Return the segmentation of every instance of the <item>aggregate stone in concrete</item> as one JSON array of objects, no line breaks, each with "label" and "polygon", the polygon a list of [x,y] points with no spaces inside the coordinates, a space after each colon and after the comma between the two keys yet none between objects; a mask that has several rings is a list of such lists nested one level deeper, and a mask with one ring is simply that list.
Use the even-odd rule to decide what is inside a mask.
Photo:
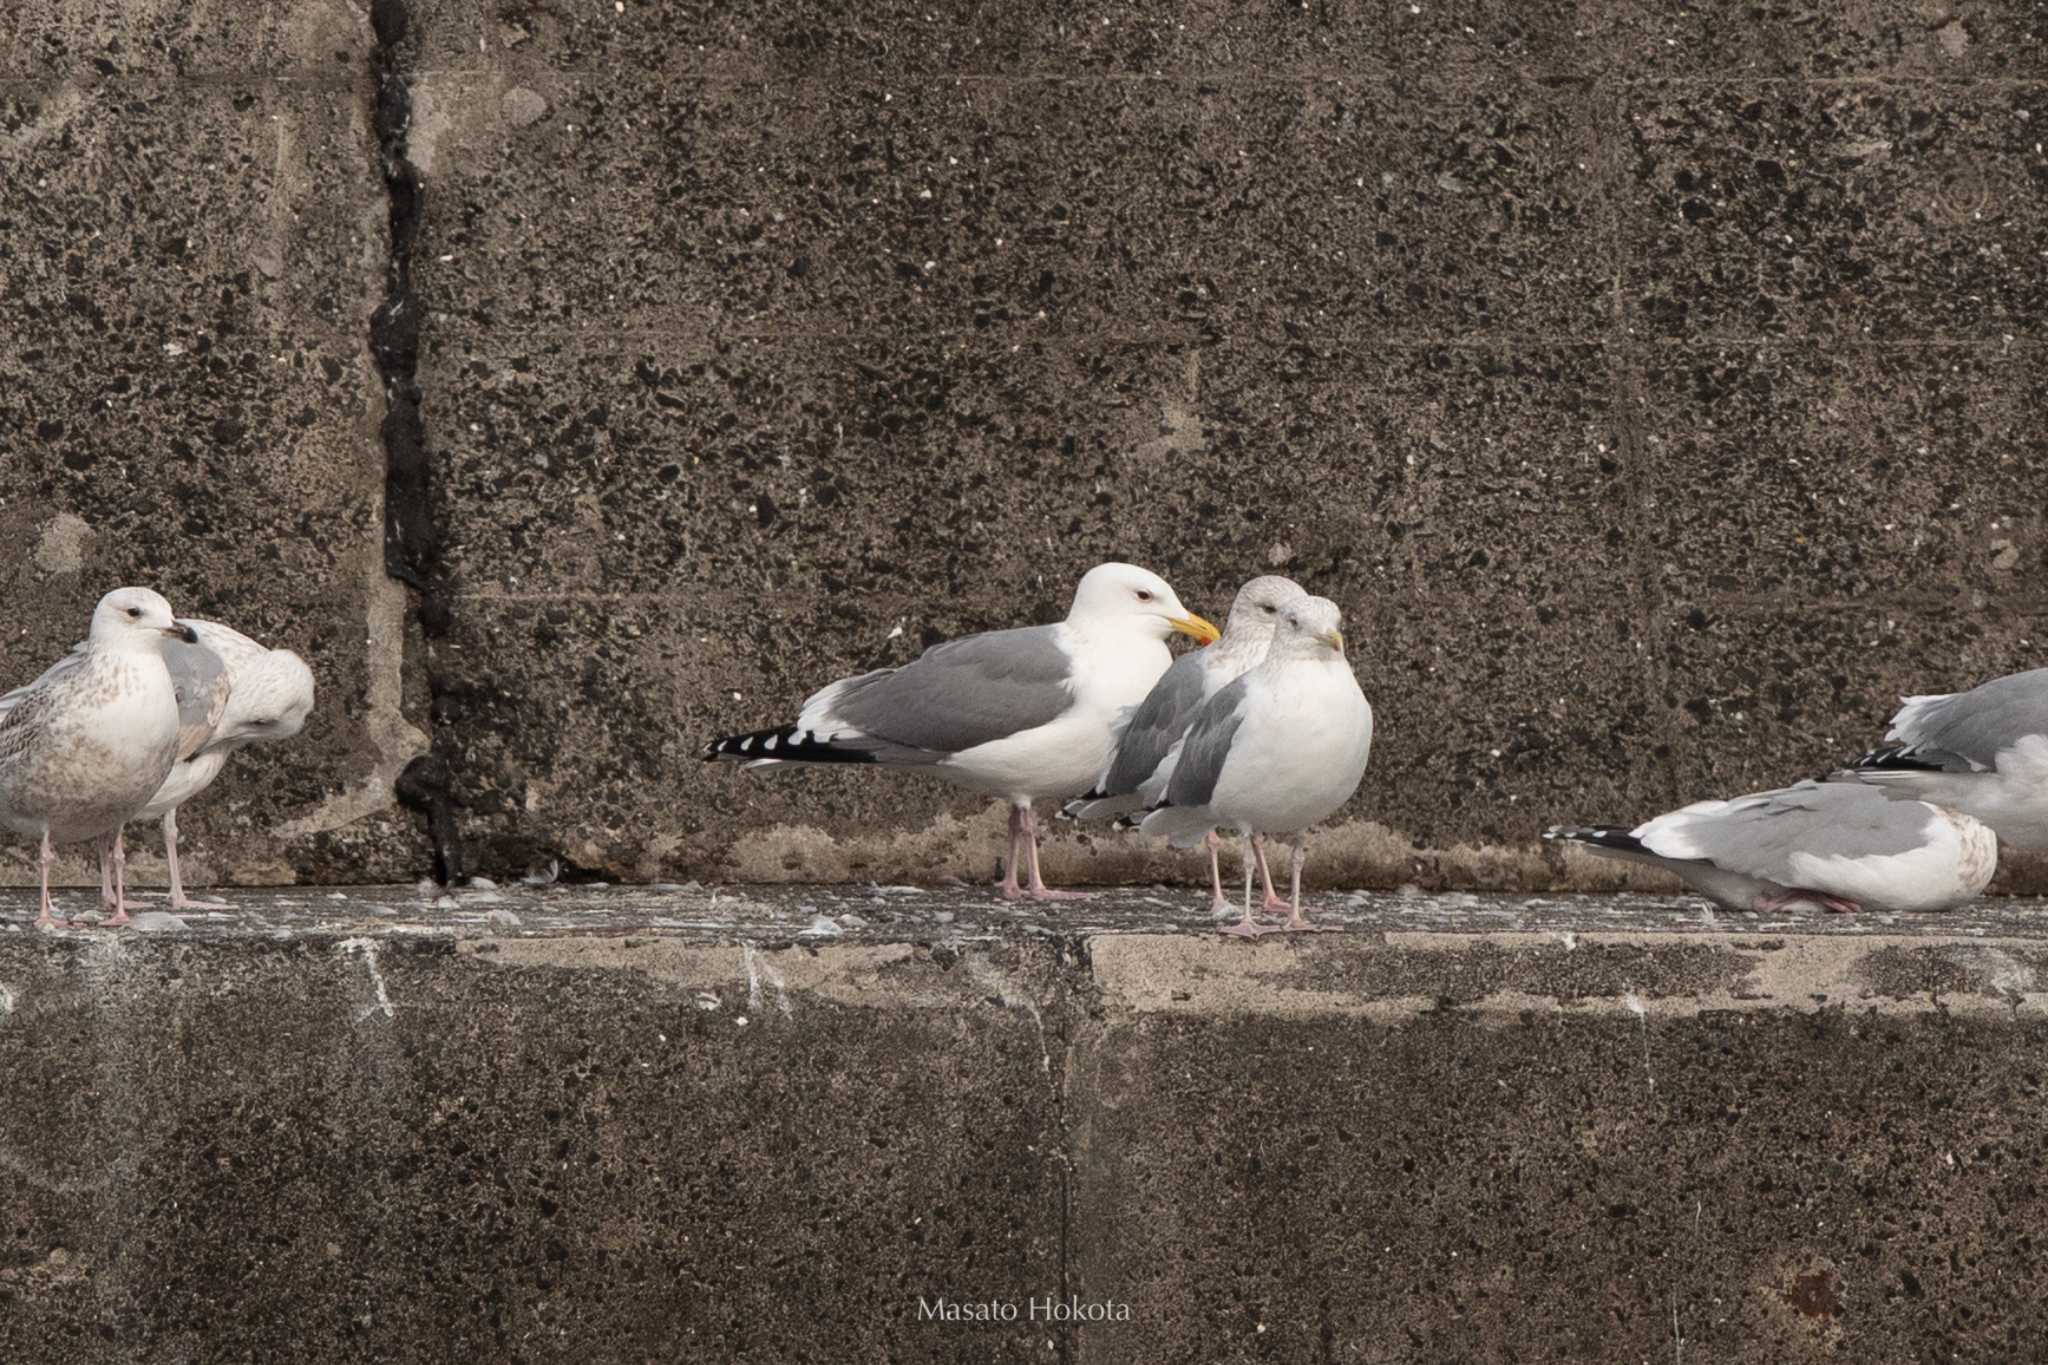
[{"label": "aggregate stone in concrete", "polygon": [[[2048,915],[2038,902],[1990,901],[1953,915],[1706,916],[1695,901],[1637,897],[1351,897],[1317,903],[1343,933],[1250,945],[1220,940],[1188,898],[1134,891],[1054,908],[884,886],[601,888],[235,892],[233,910],[155,932],[27,932],[28,894],[0,906],[0,1229],[0,1349],[10,1361],[143,1362],[192,1356],[433,1362],[473,1359],[957,1360],[1528,1359],[2016,1359],[2042,1331],[2037,1224]],[[1016,1303],[1024,1322],[966,1328],[919,1320],[919,1302]],[[1110,1306],[1115,1322],[1030,1323],[1032,1298]]]},{"label": "aggregate stone in concrete", "polygon": [[829,0],[801,0],[787,5],[710,10],[684,6],[528,8],[503,11],[488,39],[517,65],[575,70],[625,69],[670,75],[709,74],[737,79],[944,72],[975,76],[1233,76],[1250,72],[1442,74],[1446,68],[1502,68],[1548,74],[1576,70],[1599,57],[1597,15],[1559,0],[1523,5],[1484,0],[1386,10],[1355,8],[1248,7],[1226,3],[1140,4],[1085,15],[1057,3],[977,4],[951,8],[889,0],[852,11]]},{"label": "aggregate stone in concrete", "polygon": [[1871,78],[1943,82],[1995,79],[2038,79],[2048,74],[2048,56],[2041,45],[2042,19],[2038,6],[2026,4],[1932,11],[1912,0],[1887,0],[1851,6],[1818,5],[1764,9],[1729,0],[1680,7],[1617,3],[1600,5],[1596,13],[1606,55],[1631,75],[1729,79],[1756,78]]},{"label": "aggregate stone in concrete", "polygon": [[379,281],[369,271],[384,255],[386,220],[367,114],[354,81],[274,82],[251,76],[247,80],[207,82],[157,78],[80,82],[39,79],[0,90],[0,172],[11,186],[6,211],[17,273],[4,305],[11,318],[94,340],[180,347],[194,355],[203,339],[239,334],[361,333]]},{"label": "aggregate stone in concrete", "polygon": [[1020,1301],[1057,1290],[1060,1213],[1055,1097],[1048,1067],[1051,952],[1043,945],[986,946],[938,955],[903,944],[814,954],[623,940],[477,941],[383,935],[293,932],[227,941],[114,935],[0,942],[0,1046],[11,1097],[0,1116],[0,1355],[51,1364],[186,1358],[416,1361],[701,1359],[726,1361],[1029,1360],[1044,1351],[1042,1328],[952,1328],[918,1320],[918,1297]]},{"label": "aggregate stone in concrete", "polygon": [[54,76],[96,82],[101,78],[136,74],[245,77],[283,73],[319,78],[357,77],[372,37],[368,6],[344,0],[295,0],[292,4],[251,6],[231,0],[124,0],[116,6],[101,0],[33,0],[0,12],[0,78]]},{"label": "aggregate stone in concrete", "polygon": [[1202,100],[1204,149],[1217,177],[1216,203],[1181,235],[1181,250],[1197,258],[1213,295],[1213,325],[1225,332],[1343,337],[1350,340],[1452,337],[1484,329],[1514,335],[1589,336],[1604,330],[1612,312],[1611,244],[1591,128],[1591,92],[1583,82],[1489,78],[1469,81],[1370,81],[1226,84]]},{"label": "aggregate stone in concrete", "polygon": [[2048,1040],[2048,1026],[1987,1020],[1734,1014],[1667,1022],[1617,1009],[1589,1018],[1438,1015],[1393,1028],[1373,1020],[1135,1017],[1086,1031],[1077,1051],[1075,1206],[1086,1209],[1072,1249],[1074,1292],[1084,1301],[1126,1302],[1142,1330],[1107,1324],[1077,1331],[1077,1361],[1653,1359],[1687,1357],[1750,1361],[1941,1358],[1998,1361],[2048,1331],[2040,1306],[2048,1270],[2028,1231],[2045,1212],[2032,1171],[2044,1157],[2044,1096],[2030,1054]]},{"label": "aggregate stone in concrete", "polygon": [[[762,84],[694,80],[634,83],[612,72],[511,81],[460,75],[423,81],[409,147],[434,187],[418,283],[433,308],[500,327],[620,325],[911,335],[999,322],[1048,329],[1151,328],[1208,315],[1202,269],[1180,243],[1217,215],[1221,170],[1201,144],[1204,108],[1176,87],[1152,82],[986,83],[935,78]],[[529,87],[550,109],[529,127],[506,126],[504,95]]]},{"label": "aggregate stone in concrete", "polygon": [[[1699,590],[1834,599],[1915,591],[1966,613],[1989,601],[2036,608],[2048,573],[2039,545],[2041,479],[2048,457],[2033,417],[2044,399],[2043,355],[2039,345],[1900,347],[1747,343],[1650,349],[1643,357],[1644,437],[1650,499],[1645,508],[1658,578],[1674,599]],[[1931,678],[1921,690],[1943,690],[1946,684]]]},{"label": "aggregate stone in concrete", "polygon": [[[788,612],[831,611],[845,626],[810,645],[865,658],[900,621],[916,650],[929,628],[954,634],[971,615],[996,611],[1006,622],[1065,612],[1071,591],[1070,555],[1115,556],[1136,518],[1167,557],[1150,562],[1173,577],[1195,560],[1165,533],[1197,545],[1233,531],[1228,490],[1203,477],[1188,346],[892,337],[872,340],[798,336],[718,340],[665,336],[559,344],[539,335],[488,336],[436,323],[422,365],[428,387],[448,394],[434,497],[449,534],[447,561],[457,592],[671,594],[695,622],[735,635],[788,630]],[[1222,612],[1206,581],[1187,595],[1200,611]]]},{"label": "aggregate stone in concrete", "polygon": [[[1626,602],[1596,612],[1529,602],[1513,593],[1429,596],[1380,603],[1363,619],[1358,673],[1376,709],[1375,755],[1351,809],[1399,831],[1445,833],[1474,844],[1532,846],[1543,827],[1562,821],[1611,818],[1594,812],[1619,806],[1669,807],[1663,780],[1668,741],[1642,671],[1643,624]],[[1586,685],[1595,670],[1610,681],[1597,691]]]},{"label": "aggregate stone in concrete", "polygon": [[1417,590],[1439,593],[1514,591],[1526,599],[1559,603],[1629,577],[1637,547],[1631,474],[1621,447],[1622,418],[1613,411],[1613,363],[1602,345],[1396,343],[1355,346],[1301,340],[1281,348],[1250,339],[1201,348],[1190,362],[1202,404],[1195,448],[1158,463],[1161,481],[1177,480],[1192,457],[1206,456],[1231,496],[1200,508],[1199,536],[1220,575],[1261,559],[1315,580],[1318,591],[1356,612],[1372,599],[1392,606]]},{"label": "aggregate stone in concrete", "polygon": [[1686,82],[1636,85],[1626,97],[1631,150],[1645,199],[1623,223],[1624,281],[1632,322],[1650,335],[1673,338],[1770,335],[1850,336],[1883,340],[2039,338],[2046,286],[2036,265],[2044,246],[2039,111],[2048,86],[2021,83],[1812,86],[1796,83],[1702,85]]}]

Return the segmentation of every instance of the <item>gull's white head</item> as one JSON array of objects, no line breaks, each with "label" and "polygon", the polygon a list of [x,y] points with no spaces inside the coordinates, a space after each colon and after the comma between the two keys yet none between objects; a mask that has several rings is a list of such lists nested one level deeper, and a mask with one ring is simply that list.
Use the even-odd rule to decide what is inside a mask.
[{"label": "gull's white head", "polygon": [[1324,597],[1306,596],[1282,609],[1270,656],[1313,657],[1344,654],[1344,643],[1341,631],[1341,611],[1334,602]]},{"label": "gull's white head", "polygon": [[1165,580],[1147,570],[1130,564],[1113,562],[1099,565],[1085,573],[1077,586],[1067,621],[1078,624],[1119,624],[1142,630],[1162,641],[1175,632],[1186,634],[1204,644],[1217,640],[1219,633],[1212,624],[1188,611]]},{"label": "gull's white head", "polygon": [[168,601],[155,591],[139,587],[124,587],[106,594],[95,607],[88,639],[93,647],[128,652],[159,652],[166,638],[176,638],[190,643],[197,639],[191,627],[177,620]]},{"label": "gull's white head", "polygon": [[1233,643],[1241,641],[1263,643],[1270,640],[1285,609],[1308,596],[1305,589],[1292,580],[1282,576],[1261,576],[1244,584],[1237,594],[1224,627],[1224,640]]},{"label": "gull's white head", "polygon": [[313,672],[299,655],[288,650],[268,650],[260,659],[235,667],[229,700],[215,742],[250,743],[290,738],[300,732],[314,704],[315,692]]}]

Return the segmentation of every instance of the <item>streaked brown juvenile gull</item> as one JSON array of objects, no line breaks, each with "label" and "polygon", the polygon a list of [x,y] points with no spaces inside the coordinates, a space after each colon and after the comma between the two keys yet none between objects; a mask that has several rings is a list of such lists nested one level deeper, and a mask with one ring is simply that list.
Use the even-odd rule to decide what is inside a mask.
[{"label": "streaked brown juvenile gull", "polygon": [[1797,904],[1817,905],[1831,911],[1878,910],[1921,911],[1951,909],[1979,896],[1997,869],[1997,835],[1973,817],[1924,802],[1891,800],[1870,786],[1805,781],[1787,788],[1692,804],[1636,826],[1553,826],[1543,837],[1584,847],[1595,854],[1660,867],[1726,909],[1776,911]]},{"label": "streaked brown juvenile gull", "polygon": [[32,682],[0,698],[0,825],[38,842],[41,891],[37,928],[57,923],[48,887],[55,845],[112,838],[113,887],[118,905],[126,875],[117,835],[158,789],[175,761],[180,725],[175,691],[162,651],[168,639],[195,640],[192,628],[176,620],[168,603],[152,590],[130,587],[109,592],[96,606],[87,640]]},{"label": "streaked brown juvenile gull", "polygon": [[1865,783],[1901,800],[1930,802],[1971,815],[1991,827],[2007,848],[2048,849],[2048,669],[2036,669],[1991,680],[1963,693],[1905,696],[1886,736],[1888,743],[1828,776],[1830,781]]},{"label": "streaked brown juvenile gull", "polygon": [[[1252,937],[1268,930],[1254,919],[1251,895],[1254,838],[1300,833],[1341,808],[1357,789],[1369,760],[1373,729],[1373,712],[1344,656],[1340,609],[1327,598],[1306,597],[1284,611],[1266,659],[1206,702],[1175,750],[1164,801],[1147,812],[1140,829],[1190,848],[1220,825],[1246,836],[1244,916],[1225,932]],[[1291,913],[1282,930],[1316,930],[1300,908],[1300,885],[1306,838],[1295,840],[1291,855]]]},{"label": "streaked brown juvenile gull", "polygon": [[[839,680],[808,697],[794,723],[713,740],[701,757],[759,765],[781,763],[860,763],[918,770],[1010,803],[1010,847],[1000,888],[1005,897],[1055,898],[1073,895],[1046,888],[1039,865],[1035,800],[1072,797],[1088,789],[1105,761],[1111,727],[1124,709],[1139,703],[1172,661],[1165,640],[1176,631],[1206,643],[1218,637],[1215,627],[1187,610],[1163,578],[1130,564],[1108,563],[1090,569],[1077,586],[1069,613],[1061,623],[974,634],[935,646],[909,664]],[[1019,884],[1019,867],[1028,867],[1028,884]]]},{"label": "streaked brown juvenile gull", "polygon": [[[1172,750],[1206,701],[1264,660],[1283,610],[1309,595],[1296,581],[1280,576],[1262,576],[1245,583],[1235,597],[1220,639],[1211,646],[1181,655],[1161,676],[1144,699],[1113,727],[1111,756],[1090,792],[1065,807],[1067,817],[1085,820],[1109,818],[1141,810],[1163,798]],[[1218,849],[1221,842],[1212,831],[1206,841],[1211,874],[1212,910],[1225,915],[1230,908],[1221,888]],[[1276,895],[1261,847],[1257,854],[1269,910],[1284,904]]]},{"label": "streaked brown juvenile gull", "polygon": [[269,648],[223,624],[188,617],[186,622],[196,634],[196,643],[169,642],[164,655],[180,700],[179,754],[171,772],[137,818],[161,818],[168,865],[170,909],[226,908],[226,902],[194,900],[186,895],[179,867],[177,809],[211,785],[234,752],[251,744],[291,738],[300,732],[314,704],[314,676],[305,661],[291,650]]}]

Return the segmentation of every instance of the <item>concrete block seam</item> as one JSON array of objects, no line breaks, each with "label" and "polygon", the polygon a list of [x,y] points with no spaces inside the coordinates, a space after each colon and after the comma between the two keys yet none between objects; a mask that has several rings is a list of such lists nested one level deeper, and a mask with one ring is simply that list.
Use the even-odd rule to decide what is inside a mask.
[{"label": "concrete block seam", "polygon": [[[441,561],[441,537],[430,495],[431,465],[417,375],[421,308],[413,288],[412,261],[426,199],[420,173],[407,154],[413,100],[405,54],[412,18],[405,0],[376,0],[372,6],[374,99],[373,123],[391,209],[385,297],[370,320],[371,349],[384,392],[386,412],[380,429],[387,460],[385,495],[385,573],[413,589],[417,624],[430,639],[445,635],[451,622],[450,598]],[[437,882],[458,881],[464,874],[442,735],[436,733],[429,707],[429,751],[412,759],[395,780],[395,795],[400,804],[424,817]],[[427,679],[430,695],[439,702],[438,680],[430,660]]]}]

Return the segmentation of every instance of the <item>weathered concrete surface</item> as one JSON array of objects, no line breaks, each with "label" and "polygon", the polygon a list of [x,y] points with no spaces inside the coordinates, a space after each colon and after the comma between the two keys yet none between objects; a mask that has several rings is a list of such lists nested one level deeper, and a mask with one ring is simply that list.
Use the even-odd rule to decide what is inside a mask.
[{"label": "weathered concrete surface", "polygon": [[[417,818],[393,810],[394,777],[431,747],[415,805],[445,799],[466,867],[503,880],[551,859],[608,879],[986,876],[1000,821],[938,784],[838,773],[770,785],[695,762],[705,736],[779,716],[835,674],[905,660],[938,638],[1057,615],[1078,572],[1111,555],[1155,565],[1212,615],[1249,574],[1280,567],[1343,603],[1381,729],[1371,773],[1318,856],[1345,885],[1544,889],[1609,885],[1612,873],[1537,850],[1547,821],[1639,817],[1690,798],[1802,777],[1878,739],[1896,699],[2039,663],[2047,572],[2041,511],[2047,51],[2038,4],[1645,5],[1616,0],[1296,6],[1138,2],[1087,15],[1044,3],[481,3],[476,0],[44,0],[0,13],[0,582],[20,629],[0,644],[0,682],[20,681],[70,642],[97,592],[131,577],[310,654],[323,683],[320,714],[291,750],[247,757],[183,822],[204,880],[406,879],[431,865]],[[1057,877],[1147,880],[1183,871],[1159,852],[1063,831],[1048,856]],[[384,432],[385,385],[418,389],[423,445]],[[384,576],[385,475],[397,485],[404,587]],[[363,344],[380,303],[387,345]]]},{"label": "weathered concrete surface", "polygon": [[[0,1358],[43,1365],[273,1357],[329,1362],[750,1360],[2015,1360],[2043,1339],[2041,1046],[2048,1041],[2048,906],[1990,901],[1961,915],[1758,920],[1657,899],[1328,896],[1316,908],[1347,932],[1249,946],[1215,938],[1186,894],[1127,891],[1049,914],[968,893],[837,886],[734,892],[717,888],[237,893],[234,912],[163,933],[27,932],[28,899],[10,895],[0,928]],[[969,1327],[920,1320],[917,1300],[1016,1304],[1018,1322]],[[1109,1304],[1128,1319],[1080,1325],[1029,1321],[1032,1297]]]},{"label": "weathered concrete surface", "polygon": [[[466,838],[497,873],[557,857],[606,878],[986,876],[1000,835],[976,803],[935,784],[842,772],[767,784],[693,762],[702,737],[781,715],[831,676],[907,659],[937,638],[1057,615],[1073,576],[1105,556],[1149,562],[1212,613],[1244,576],[1279,566],[1345,605],[1381,728],[1366,786],[1322,851],[1335,878],[1378,887],[1598,885],[1606,874],[1545,860],[1533,840],[1549,820],[1643,816],[1691,797],[1803,777],[1877,740],[1899,693],[1945,689],[2039,662],[2041,401],[2040,17],[2017,9],[1934,15],[1910,4],[1818,8],[1791,18],[1603,3],[1291,8],[1144,6],[1084,17],[1041,6],[798,6],[418,7],[410,150],[430,186],[418,277],[452,623],[427,660]],[[1152,879],[1177,864],[1122,842],[1065,839],[1049,853],[1059,877]]]},{"label": "weathered concrete surface", "polygon": [[[25,683],[81,636],[96,598],[124,582],[157,586],[181,613],[219,620],[308,657],[318,677],[318,705],[304,736],[284,752],[258,750],[236,760],[212,792],[180,814],[190,878],[266,882],[411,876],[421,864],[409,818],[393,810],[392,779],[419,746],[424,688],[405,684],[406,592],[383,575],[381,398],[364,340],[386,257],[388,201],[377,172],[366,76],[372,36],[363,9],[341,0],[270,6],[60,1],[7,7],[0,19],[0,505],[0,587],[10,622],[0,645],[0,688]],[[33,883],[32,849],[0,842],[0,880]],[[64,873],[91,876],[79,858]]]}]

